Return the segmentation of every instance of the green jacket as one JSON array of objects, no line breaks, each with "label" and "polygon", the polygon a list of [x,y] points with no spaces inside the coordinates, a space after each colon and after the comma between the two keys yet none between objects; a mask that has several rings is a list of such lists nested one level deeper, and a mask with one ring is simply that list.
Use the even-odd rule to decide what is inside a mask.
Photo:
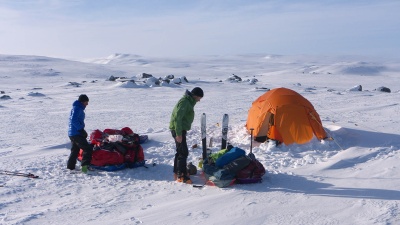
[{"label": "green jacket", "polygon": [[223,149],[219,151],[210,155],[210,157],[213,163],[214,161],[214,164],[217,160],[219,158],[223,155],[229,151],[227,149]]},{"label": "green jacket", "polygon": [[172,113],[170,121],[169,129],[175,131],[177,136],[181,136],[183,129],[187,131],[191,129],[191,125],[193,122],[195,113],[194,112],[194,107],[196,103],[196,102],[191,93],[187,90],[183,97],[181,98],[175,106]]}]

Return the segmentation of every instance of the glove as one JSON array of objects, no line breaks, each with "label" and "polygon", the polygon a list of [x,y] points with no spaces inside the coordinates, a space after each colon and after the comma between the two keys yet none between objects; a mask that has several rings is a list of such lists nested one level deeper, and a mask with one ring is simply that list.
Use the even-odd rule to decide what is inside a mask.
[{"label": "glove", "polygon": [[89,137],[88,136],[87,132],[83,129],[79,131],[81,136],[85,138]]}]

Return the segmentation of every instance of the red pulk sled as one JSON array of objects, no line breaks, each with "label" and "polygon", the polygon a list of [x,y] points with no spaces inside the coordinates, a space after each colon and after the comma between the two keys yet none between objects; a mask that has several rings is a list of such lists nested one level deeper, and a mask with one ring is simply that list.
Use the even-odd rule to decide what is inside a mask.
[{"label": "red pulk sled", "polygon": [[[105,129],[104,131],[96,130],[93,131],[90,136],[90,142],[94,147],[92,155],[91,166],[96,169],[109,171],[120,170],[126,168],[133,168],[141,166],[145,166],[144,152],[141,143],[140,136],[132,131],[129,127],[125,127],[120,130],[114,129]],[[77,160],[82,160],[83,150],[81,150]]]}]

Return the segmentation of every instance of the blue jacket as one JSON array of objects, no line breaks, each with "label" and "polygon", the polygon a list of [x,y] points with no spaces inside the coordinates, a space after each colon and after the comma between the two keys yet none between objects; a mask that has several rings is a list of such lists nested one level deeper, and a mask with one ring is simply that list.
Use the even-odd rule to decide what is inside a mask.
[{"label": "blue jacket", "polygon": [[84,111],[86,106],[81,103],[81,102],[77,100],[73,103],[73,107],[70,114],[69,121],[69,125],[68,136],[73,136],[80,135],[80,130],[83,130],[85,127],[84,118],[85,120],[85,113]]}]

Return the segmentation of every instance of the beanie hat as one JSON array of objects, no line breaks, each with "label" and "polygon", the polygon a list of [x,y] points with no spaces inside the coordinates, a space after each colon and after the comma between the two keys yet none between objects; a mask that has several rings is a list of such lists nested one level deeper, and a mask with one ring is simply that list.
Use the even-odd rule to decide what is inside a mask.
[{"label": "beanie hat", "polygon": [[199,97],[203,97],[204,95],[204,93],[202,89],[198,87],[195,87],[191,92],[192,94]]},{"label": "beanie hat", "polygon": [[78,101],[83,102],[88,102],[89,100],[90,99],[86,96],[88,95],[82,94],[81,94],[78,99]]}]

